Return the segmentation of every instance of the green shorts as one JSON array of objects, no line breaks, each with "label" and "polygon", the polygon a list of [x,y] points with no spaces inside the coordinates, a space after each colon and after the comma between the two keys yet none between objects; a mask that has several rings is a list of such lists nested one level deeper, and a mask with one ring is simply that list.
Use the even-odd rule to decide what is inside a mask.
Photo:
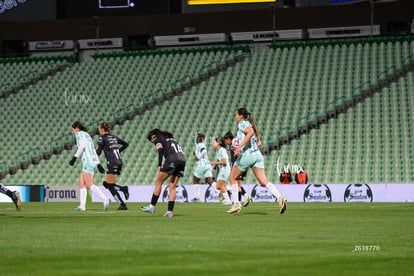
[{"label": "green shorts", "polygon": [[208,177],[212,177],[212,169],[211,165],[204,165],[202,166],[197,166],[195,170],[194,175],[195,176],[200,179],[206,178]]},{"label": "green shorts", "polygon": [[96,164],[88,163],[84,163],[82,167],[82,172],[87,172],[91,174],[92,175],[94,175],[95,170],[97,166]]},{"label": "green shorts", "polygon": [[222,180],[226,182],[228,179],[230,174],[230,170],[223,169],[222,171],[221,169],[217,175],[217,179],[215,180],[219,181],[217,180]]},{"label": "green shorts", "polygon": [[254,168],[252,167],[261,168],[265,168],[263,155],[259,154],[256,154],[252,155],[248,154],[242,154],[236,161],[235,163],[240,170],[240,171],[244,172],[245,171],[249,168]]}]

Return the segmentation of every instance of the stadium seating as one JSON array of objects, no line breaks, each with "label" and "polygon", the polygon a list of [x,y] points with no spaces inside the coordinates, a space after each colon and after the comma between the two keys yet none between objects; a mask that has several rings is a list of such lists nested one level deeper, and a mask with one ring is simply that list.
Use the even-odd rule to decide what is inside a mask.
[{"label": "stadium seating", "polygon": [[[235,109],[245,106],[254,113],[264,146],[283,135],[289,138],[288,133],[302,123],[325,114],[329,104],[351,99],[365,83],[374,84],[379,81],[381,76],[403,66],[404,58],[414,53],[414,44],[411,38],[401,37],[397,39],[384,37],[380,39],[360,39],[279,43],[270,49],[260,52],[189,89],[179,96],[153,107],[131,120],[127,120],[114,128],[114,133],[128,141],[131,146],[124,152],[125,168],[119,182],[127,184],[148,184],[153,181],[156,170],[156,154],[153,146],[146,139],[146,132],[155,127],[172,131],[181,144],[187,156],[186,176],[182,179],[182,183],[191,183],[195,162],[192,154],[195,144],[195,135],[199,132],[206,133],[208,145],[213,137],[221,135],[230,130],[236,133]],[[203,71],[210,64],[226,60],[226,51],[208,51],[196,50],[162,53],[102,55],[89,62],[77,65],[29,89],[24,97],[18,97],[14,106],[31,107],[31,111],[19,110],[19,122],[32,118],[28,124],[16,124],[7,129],[8,137],[15,141],[15,150],[4,153],[11,161],[23,144],[40,147],[42,151],[50,146],[50,139],[57,138],[68,132],[71,124],[76,119],[96,125],[99,120],[111,120],[128,108],[128,104],[138,105],[143,103],[148,93],[160,90],[168,90],[176,80]],[[412,160],[412,104],[413,77],[411,73],[372,96],[323,124],[276,150],[266,156],[266,173],[271,181],[278,183],[277,164],[299,164],[305,166],[311,183],[402,182],[410,182],[414,180]],[[75,184],[79,169],[70,168],[66,165],[74,149],[52,158],[15,175],[5,177],[8,183],[29,183],[39,179],[31,175],[40,172],[42,184]],[[253,174],[249,172],[246,183],[256,183]],[[81,102],[81,95],[89,96],[89,103]],[[214,158],[215,152],[209,147],[210,160]],[[16,135],[19,131],[30,135]],[[30,143],[34,140],[41,143]],[[71,139],[64,136],[63,140]]]}]

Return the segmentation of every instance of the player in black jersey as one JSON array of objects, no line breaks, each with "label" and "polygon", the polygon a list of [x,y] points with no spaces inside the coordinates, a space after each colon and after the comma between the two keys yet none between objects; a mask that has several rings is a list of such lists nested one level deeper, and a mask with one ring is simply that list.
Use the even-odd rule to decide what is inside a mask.
[{"label": "player in black jersey", "polygon": [[21,210],[22,205],[20,197],[20,193],[17,191],[12,191],[10,190],[2,184],[0,182],[0,193],[2,193],[6,195],[11,198],[11,199],[15,205],[16,206],[16,210],[19,211]]},{"label": "player in black jersey", "polygon": [[[112,126],[108,123],[104,122],[99,125],[99,130],[100,136],[98,140],[98,146],[96,151],[99,156],[104,150],[105,157],[107,161],[107,169],[105,178],[103,182],[103,186],[108,189],[115,199],[120,205],[118,210],[128,210],[128,209],[125,203],[122,199],[118,191],[122,191],[124,194],[126,200],[128,200],[129,196],[128,186],[122,186],[115,184],[117,175],[120,175],[122,169],[123,163],[120,153],[126,149],[129,144],[125,141],[111,134],[111,130]],[[105,171],[99,163],[98,168],[101,172]]]},{"label": "player in black jersey", "polygon": [[169,192],[168,211],[163,215],[167,217],[172,217],[176,196],[176,186],[180,178],[184,176],[184,172],[186,160],[183,152],[177,141],[173,137],[172,133],[155,128],[148,132],[147,139],[153,143],[158,151],[158,172],[153,193],[151,200],[151,204],[149,206],[141,207],[141,210],[153,214],[155,211],[155,207],[160,196],[163,183],[170,177],[169,188]]},{"label": "player in black jersey", "polygon": [[[237,137],[236,137],[229,131],[223,136],[224,142],[228,145],[228,149],[230,153],[230,164],[231,168],[233,166],[236,159],[234,154],[234,150],[237,146],[238,140],[237,142]],[[243,172],[242,172],[240,176],[236,178],[237,183],[238,181],[239,189],[239,193],[238,197],[240,202],[243,195],[243,198],[244,196],[243,207],[247,207],[249,204],[251,200],[251,196],[247,193],[241,184],[245,177],[246,177],[247,171],[247,170]]]}]

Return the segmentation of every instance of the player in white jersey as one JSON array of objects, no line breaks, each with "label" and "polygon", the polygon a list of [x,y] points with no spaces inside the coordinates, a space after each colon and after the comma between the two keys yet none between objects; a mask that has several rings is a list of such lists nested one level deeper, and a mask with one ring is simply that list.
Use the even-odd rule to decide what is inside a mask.
[{"label": "player in white jersey", "polygon": [[228,154],[226,148],[226,144],[223,138],[215,138],[212,143],[213,148],[216,149],[216,156],[215,161],[210,161],[210,164],[214,167],[216,167],[218,171],[216,181],[212,183],[213,187],[219,190],[224,198],[223,204],[227,205],[231,205],[231,201],[227,192],[226,183],[228,180],[230,173],[230,164]]},{"label": "player in white jersey", "polygon": [[259,133],[254,122],[253,115],[244,108],[240,108],[236,111],[235,118],[238,123],[238,129],[237,136],[239,140],[239,145],[234,149],[234,154],[237,158],[230,174],[230,181],[232,189],[232,196],[233,206],[226,212],[230,214],[241,212],[241,205],[238,199],[238,189],[237,178],[245,171],[249,168],[251,168],[255,175],[261,186],[266,187],[271,194],[276,197],[279,203],[280,213],[281,214],[285,213],[287,199],[281,195],[274,184],[268,181],[264,169],[264,159],[259,149],[260,143]]},{"label": "player in white jersey", "polygon": [[83,165],[79,180],[80,196],[80,205],[74,210],[79,211],[86,211],[87,188],[93,192],[98,195],[98,197],[102,199],[104,207],[104,210],[107,210],[109,203],[109,198],[104,195],[97,186],[93,185],[94,173],[96,168],[99,163],[99,159],[95,149],[93,141],[87,130],[82,123],[77,121],[72,124],[72,133],[76,136],[77,149],[76,153],[70,161],[69,163],[72,167],[76,160],[81,156]]},{"label": "player in white jersey", "polygon": [[2,184],[0,182],[0,193],[2,193],[8,196],[12,200],[16,207],[16,210],[19,211],[21,210],[22,206],[21,200],[20,197],[20,193],[17,191],[12,191],[10,190]]},{"label": "player in white jersey", "polygon": [[[234,165],[235,161],[234,150],[239,146],[239,142],[238,137],[234,136],[229,130],[223,137],[224,140],[227,146],[228,150],[230,154],[230,163],[231,167]],[[237,181],[239,188],[239,192],[238,196],[240,202],[243,195],[244,199],[242,206],[247,207],[251,201],[251,197],[246,191],[241,184],[242,184],[242,182],[246,176],[247,172],[247,170],[246,170],[235,180]]]},{"label": "player in white jersey", "polygon": [[197,164],[193,176],[194,189],[195,197],[191,200],[194,202],[200,202],[200,180],[204,178],[206,182],[211,185],[213,183],[212,176],[212,167],[211,167],[208,155],[207,148],[204,142],[205,138],[205,135],[201,133],[198,133],[196,139],[196,145],[195,149],[193,153],[197,162]]}]

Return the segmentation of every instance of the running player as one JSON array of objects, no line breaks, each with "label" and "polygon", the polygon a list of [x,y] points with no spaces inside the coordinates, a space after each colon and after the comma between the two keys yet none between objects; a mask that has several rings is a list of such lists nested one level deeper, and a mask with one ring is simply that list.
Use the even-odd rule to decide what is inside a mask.
[{"label": "running player", "polygon": [[206,182],[211,185],[213,181],[212,167],[211,167],[208,155],[207,148],[204,141],[205,139],[205,134],[199,132],[196,137],[196,145],[195,149],[193,153],[197,162],[197,164],[193,176],[194,190],[195,196],[192,200],[192,202],[200,202],[200,183],[201,179],[205,179]]},{"label": "running player", "polygon": [[264,169],[264,159],[259,149],[260,143],[259,133],[253,118],[253,115],[245,108],[240,108],[236,111],[235,118],[238,123],[238,130],[237,134],[238,140],[238,145],[234,150],[234,154],[237,158],[230,174],[230,181],[232,188],[232,196],[233,206],[226,212],[231,214],[240,212],[241,206],[237,196],[238,186],[236,179],[245,171],[250,167],[254,173],[257,179],[262,186],[267,188],[270,193],[278,200],[280,210],[280,214],[285,213],[287,199],[281,195],[274,184],[268,181]]},{"label": "running player", "polygon": [[12,191],[10,190],[2,184],[0,182],[0,192],[6,195],[11,198],[11,199],[15,205],[16,206],[16,210],[19,211],[21,210],[22,205],[20,197],[20,193],[17,191]]},{"label": "running player", "polygon": [[86,209],[87,188],[91,191],[97,194],[99,198],[103,201],[104,211],[106,211],[109,205],[109,200],[100,190],[97,186],[93,184],[94,177],[94,173],[96,168],[99,163],[99,158],[97,155],[92,138],[87,131],[86,127],[84,127],[82,123],[77,121],[72,124],[72,133],[75,135],[78,149],[73,157],[69,163],[72,167],[73,166],[78,157],[82,155],[82,161],[83,165],[79,180],[80,194],[80,205],[74,210],[79,211],[85,211]]},{"label": "running player", "polygon": [[173,217],[173,212],[176,196],[176,186],[180,178],[184,176],[184,172],[186,160],[183,152],[178,142],[173,137],[172,133],[155,128],[148,132],[147,139],[154,144],[158,152],[158,172],[153,193],[151,200],[151,204],[149,206],[141,207],[141,210],[153,214],[155,211],[155,207],[160,196],[163,183],[170,177],[169,188],[169,192],[168,211],[163,215],[167,217]]},{"label": "running player", "polygon": [[226,148],[226,144],[222,138],[215,138],[212,143],[213,148],[216,149],[216,161],[211,161],[210,163],[213,167],[217,167],[218,172],[217,173],[216,181],[211,185],[220,191],[224,198],[223,205],[231,205],[231,201],[227,192],[226,185],[230,172],[230,165],[228,155]]},{"label": "running player", "polygon": [[[103,182],[103,186],[108,189],[115,199],[120,205],[118,210],[128,210],[127,206],[117,191],[122,191],[124,194],[126,200],[128,200],[129,196],[128,186],[122,186],[115,184],[117,175],[120,175],[123,165],[123,161],[120,153],[124,151],[128,146],[129,144],[125,141],[111,134],[112,127],[108,122],[104,122],[99,125],[99,130],[100,136],[98,140],[98,146],[96,151],[99,156],[104,150],[105,157],[107,161],[107,169],[105,178]],[[100,164],[97,166],[101,166]]]},{"label": "running player", "polygon": [[[228,131],[223,137],[224,140],[228,147],[228,149],[230,153],[231,167],[233,166],[235,161],[234,150],[238,145],[238,138],[233,135],[232,132]],[[240,202],[241,200],[242,195],[244,197],[243,206],[243,207],[247,207],[251,201],[251,197],[246,191],[241,184],[245,177],[247,173],[247,169],[246,171],[242,172],[240,176],[236,179],[239,189],[238,197]]]}]

